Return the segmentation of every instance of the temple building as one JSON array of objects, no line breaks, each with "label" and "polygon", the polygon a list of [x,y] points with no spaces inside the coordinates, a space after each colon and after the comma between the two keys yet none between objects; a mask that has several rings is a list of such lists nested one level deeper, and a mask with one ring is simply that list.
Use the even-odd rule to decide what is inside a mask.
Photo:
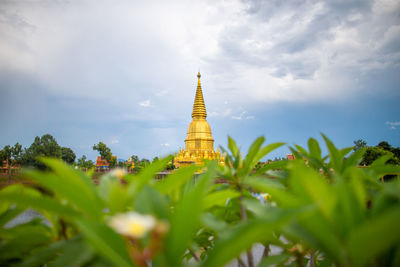
[{"label": "temple building", "polygon": [[206,120],[207,115],[201,85],[200,78],[201,76],[199,71],[198,76],[198,81],[192,114],[192,121],[189,125],[185,141],[185,149],[179,149],[179,153],[174,156],[174,163],[176,167],[189,165],[192,164],[203,164],[203,159],[212,160],[217,160],[220,164],[224,164],[224,160],[219,150],[214,151],[214,139],[213,139],[210,126]]}]

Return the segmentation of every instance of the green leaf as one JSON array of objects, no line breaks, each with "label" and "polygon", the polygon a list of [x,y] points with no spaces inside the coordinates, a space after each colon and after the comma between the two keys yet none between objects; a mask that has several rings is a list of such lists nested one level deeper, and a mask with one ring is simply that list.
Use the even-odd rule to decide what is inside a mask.
[{"label": "green leaf", "polygon": [[73,170],[62,162],[55,159],[41,159],[45,164],[51,167],[54,171],[54,173],[45,173],[36,171],[26,172],[29,177],[39,182],[44,187],[49,189],[57,195],[60,199],[65,200],[76,209],[77,209],[94,218],[99,218],[102,214],[102,210],[101,201],[97,194],[92,181],[91,186],[84,176],[79,175],[77,171]]},{"label": "green leaf", "polygon": [[[254,141],[250,147],[246,156],[244,160],[244,172],[246,173],[253,168],[253,164],[255,157],[259,151],[262,144],[264,143],[265,139],[262,135],[261,137],[259,137]],[[256,161],[254,165],[257,164],[258,160],[257,162]]]},{"label": "green leaf", "polygon": [[270,255],[262,259],[262,260],[258,266],[259,267],[278,266],[283,266],[283,264],[287,262],[290,259],[291,255],[286,253],[280,253],[282,254],[274,255]]},{"label": "green leaf", "polygon": [[254,167],[261,159],[274,150],[284,145],[286,143],[279,142],[277,143],[273,143],[265,146],[260,149],[254,158],[252,162],[251,169],[255,168]]},{"label": "green leaf", "polygon": [[349,235],[348,242],[349,251],[354,264],[358,266],[362,266],[388,249],[395,244],[400,243],[400,229],[398,225],[400,221],[400,208],[395,208],[367,221],[362,225],[354,229]]},{"label": "green leaf", "polygon": [[331,222],[333,223],[333,216],[334,208],[336,204],[338,197],[328,183],[327,180],[320,176],[317,172],[312,169],[307,167],[304,163],[297,161],[298,162],[293,162],[293,166],[290,172],[289,183],[291,190],[297,194],[301,198],[308,201],[310,203],[315,203],[324,216]]},{"label": "green leaf", "polygon": [[360,182],[353,178],[352,185],[342,179],[338,179],[336,187],[336,193],[340,196],[338,199],[338,203],[337,214],[336,218],[340,218],[341,222],[340,224],[337,224],[337,228],[341,230],[341,236],[346,236],[358,225],[365,219],[364,212],[365,214],[365,205],[366,201],[364,198],[364,202],[360,203],[360,201],[358,198],[362,190]]},{"label": "green leaf", "polygon": [[279,180],[262,177],[254,177],[252,176],[245,179],[244,178],[243,184],[244,184],[251,187],[251,188],[255,189],[260,192],[270,192],[270,188],[277,189],[285,189],[285,188]]},{"label": "green leaf", "polygon": [[200,218],[203,206],[203,201],[205,194],[207,188],[214,177],[216,168],[216,162],[210,162],[207,172],[203,174],[198,178],[194,187],[185,194],[180,202],[176,206],[175,213],[173,214],[170,222],[171,226],[166,242],[166,254],[170,266],[181,266],[182,264],[181,258],[192,240],[195,229],[199,226]]},{"label": "green leaf", "polygon": [[354,147],[349,147],[341,149],[340,148],[340,153],[343,158],[349,153],[352,151],[353,151]]},{"label": "green leaf", "polygon": [[160,193],[167,194],[171,193],[174,190],[179,188],[188,180],[193,177],[195,173],[199,168],[199,167],[195,165],[191,165],[187,167],[182,167],[177,170],[173,173],[169,175],[164,179],[160,181],[157,182],[154,186],[154,188],[158,190]]},{"label": "green leaf", "polygon": [[221,233],[222,232],[228,228],[228,224],[223,220],[219,219],[214,215],[211,213],[204,213],[203,215],[202,213],[201,219],[202,223],[208,228],[213,230],[217,233]]},{"label": "green leaf", "polygon": [[167,219],[168,215],[168,204],[166,200],[164,195],[162,195],[155,189],[148,186],[145,186],[138,195],[135,200],[134,206],[134,210],[140,213],[145,214],[151,214],[158,218]]},{"label": "green leaf", "polygon": [[393,156],[391,155],[384,155],[380,157],[373,162],[370,166],[370,167],[374,168],[373,167],[385,165],[388,160]]},{"label": "green leaf", "polygon": [[345,261],[344,244],[340,237],[331,224],[323,217],[321,213],[314,211],[313,213],[310,208],[311,214],[306,212],[297,217],[297,222],[284,228],[285,236],[288,236],[290,240],[294,240],[294,242],[303,242],[309,246],[322,251],[328,256],[337,262],[342,263]]},{"label": "green leaf", "polygon": [[307,155],[308,154],[306,149],[299,145],[296,144],[294,145],[295,147],[298,151],[299,152],[302,154]]},{"label": "green leaf", "polygon": [[54,237],[51,235],[53,234],[50,228],[41,222],[41,219],[34,219],[27,223],[18,225],[11,228],[3,229],[0,230],[0,234],[2,241],[0,244],[0,263],[2,259],[15,259],[22,258],[28,253],[32,250],[38,247],[47,245],[51,242]]},{"label": "green leaf", "polygon": [[[16,217],[25,210],[25,208],[17,207],[10,207],[10,208],[1,214],[0,215],[0,228],[2,227],[10,221]],[[1,198],[1,192],[0,194],[0,200]]]},{"label": "green leaf", "polygon": [[400,166],[392,165],[388,164],[386,165],[378,165],[370,166],[370,171],[371,169],[374,173],[376,178],[378,178],[378,179],[385,175],[390,174],[396,175],[400,174]]},{"label": "green leaf", "polygon": [[252,176],[258,176],[262,174],[263,174],[269,170],[271,170],[284,169],[287,165],[289,161],[285,160],[280,160],[282,161],[277,161],[266,164],[261,168],[257,170],[253,173],[252,172]]},{"label": "green leaf", "polygon": [[345,165],[345,167],[356,166],[358,166],[362,159],[364,154],[365,154],[366,150],[365,146],[364,148],[359,149],[353,153],[347,158],[346,158],[344,163]]},{"label": "green leaf", "polygon": [[310,154],[310,156],[315,158],[317,159],[321,159],[321,150],[319,144],[317,140],[313,138],[310,138],[308,141],[308,146]]},{"label": "green leaf", "polygon": [[208,194],[204,200],[204,209],[207,209],[212,207],[216,205],[225,205],[225,204],[228,199],[232,199],[238,197],[240,194],[237,192],[233,190],[229,189],[224,189],[226,190],[222,190],[218,191]]},{"label": "green leaf", "polygon": [[342,169],[342,165],[343,161],[341,152],[340,152],[332,142],[331,140],[327,138],[324,134],[321,134],[324,139],[328,149],[330,158],[330,163],[331,163],[333,168],[336,172],[341,173]]},{"label": "green leaf", "polygon": [[225,265],[238,256],[244,251],[250,248],[255,243],[264,241],[266,235],[268,235],[275,230],[281,226],[282,222],[280,221],[267,222],[263,220],[253,220],[245,223],[242,223],[236,227],[226,235],[217,240],[213,249],[209,254],[203,265],[210,267],[216,266],[217,267]]},{"label": "green leaf", "polygon": [[139,174],[133,176],[129,176],[125,177],[130,181],[127,191],[130,196],[135,196],[145,185],[150,183],[153,178],[155,177],[157,172],[164,170],[169,161],[172,160],[172,156],[170,156],[163,159],[154,162],[142,170]]},{"label": "green leaf", "polygon": [[86,262],[88,262],[94,255],[93,249],[89,247],[86,243],[83,242],[82,238],[75,238],[66,242],[62,248],[62,253],[54,262],[49,265],[52,267],[64,267],[66,266],[71,267],[75,266],[76,267],[84,266]]},{"label": "green leaf", "polygon": [[62,267],[67,266],[81,266],[90,259],[93,255],[93,250],[86,245],[83,241],[82,236],[78,236],[74,238],[69,240],[64,240],[57,242],[51,244],[50,246],[37,249],[33,251],[30,256],[26,257],[19,267],[27,267],[48,265],[49,266],[58,266]]},{"label": "green leaf", "polygon": [[64,217],[71,218],[79,216],[79,213],[69,207],[62,205],[56,201],[52,198],[46,196],[33,189],[25,187],[21,185],[12,185],[0,191],[0,201],[2,202],[15,203],[23,208],[30,207],[39,211],[50,212]]},{"label": "green leaf", "polygon": [[109,209],[110,213],[113,214],[120,212],[126,211],[127,207],[132,205],[129,205],[131,198],[127,193],[127,189],[119,180],[119,179],[114,176],[110,175],[104,175],[100,178],[100,182],[97,189],[99,195],[103,200],[105,204]]},{"label": "green leaf", "polygon": [[53,243],[47,247],[42,247],[38,249],[35,249],[31,255],[26,257],[20,265],[17,266],[22,267],[42,266],[54,259],[57,255],[57,254],[61,252],[63,247],[67,241],[62,240],[62,241],[57,242]]},{"label": "green leaf", "polygon": [[132,266],[132,263],[129,257],[125,243],[122,237],[116,233],[106,225],[101,223],[83,219],[77,221],[77,224],[81,230],[83,234],[94,248],[102,255],[107,258],[117,266],[125,267]]},{"label": "green leaf", "polygon": [[76,170],[72,168],[72,166],[66,164],[62,161],[57,159],[51,158],[41,158],[40,160],[53,170],[53,172],[57,174],[57,176],[63,179],[71,179],[71,182],[80,190],[85,193],[93,199],[97,200],[96,196],[96,191],[95,186],[93,182],[89,176],[85,175],[85,173]]},{"label": "green leaf", "polygon": [[228,148],[229,148],[231,152],[233,157],[236,158],[239,156],[240,152],[236,143],[229,135],[228,137]]}]

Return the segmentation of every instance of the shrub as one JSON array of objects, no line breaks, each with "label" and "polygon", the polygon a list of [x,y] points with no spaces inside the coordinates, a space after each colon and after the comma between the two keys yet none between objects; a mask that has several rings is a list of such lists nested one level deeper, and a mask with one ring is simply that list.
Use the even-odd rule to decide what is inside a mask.
[{"label": "shrub", "polygon": [[[324,136],[329,154],[323,157],[318,142],[311,138],[306,149],[299,146],[291,148],[296,157],[295,161],[278,161],[254,170],[257,163],[267,154],[284,143],[277,143],[263,146],[264,137],[258,138],[252,145],[244,159],[233,139],[229,138],[224,167],[214,162],[206,162],[204,166],[192,166],[178,169],[163,180],[155,180],[156,173],[165,168],[171,157],[154,162],[135,175],[116,170],[101,177],[97,186],[92,182],[90,175],[71,168],[59,160],[46,158],[41,161],[52,171],[25,171],[25,175],[37,182],[41,190],[21,185],[8,186],[0,191],[0,266],[41,266],[47,265],[64,266],[148,266],[181,266],[185,265],[223,266],[239,257],[243,251],[247,251],[247,264],[252,267],[256,261],[250,248],[255,244],[263,244],[266,250],[259,265],[322,266],[400,266],[400,204],[400,184],[397,178],[388,183],[381,183],[379,179],[383,175],[400,173],[400,167],[386,164],[387,157],[378,158],[369,168],[358,168],[365,150],[361,149],[349,154],[353,148],[337,149],[331,141]],[[12,227],[9,222],[28,208],[36,210],[44,216]],[[276,255],[269,255],[269,246],[278,246],[282,251]],[[262,201],[257,200],[258,193],[266,198]]]}]

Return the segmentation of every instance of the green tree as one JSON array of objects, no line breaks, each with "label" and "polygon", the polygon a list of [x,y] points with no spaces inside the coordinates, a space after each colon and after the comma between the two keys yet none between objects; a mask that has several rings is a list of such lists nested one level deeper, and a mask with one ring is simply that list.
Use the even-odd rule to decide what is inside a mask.
[{"label": "green tree", "polygon": [[140,161],[138,156],[137,155],[133,155],[132,154],[131,159],[135,164],[136,166],[139,162]]},{"label": "green tree", "polygon": [[116,167],[117,165],[117,161],[116,157],[111,157],[111,160],[109,162],[109,167],[112,168]]},{"label": "green tree", "polygon": [[392,151],[392,146],[386,141],[381,141],[378,145],[377,147],[379,147],[383,149],[384,150],[388,151]]},{"label": "green tree", "polygon": [[[150,162],[148,159],[144,159],[138,160],[138,157],[134,155],[132,157],[132,161],[134,161],[135,165],[134,169],[135,171],[139,171],[144,168],[151,163]],[[135,161],[136,159],[136,163]],[[136,158],[133,158],[134,157]]]},{"label": "green tree", "polygon": [[91,169],[89,168],[93,167],[94,163],[93,161],[89,160],[88,161],[85,155],[81,155],[83,156],[77,160],[77,166],[81,169]]},{"label": "green tree", "polygon": [[23,153],[22,145],[17,142],[11,149],[11,151],[12,157],[15,163],[20,164],[22,163]]},{"label": "green tree", "polygon": [[0,162],[1,160],[0,164],[3,164],[3,161],[7,161],[5,162],[10,163],[11,158],[12,154],[12,150],[10,146],[9,145],[5,145],[7,146],[4,146],[2,150],[0,152]]},{"label": "green tree", "polygon": [[126,168],[127,166],[126,162],[124,161],[119,161],[117,165],[118,167],[122,168]]},{"label": "green tree", "polygon": [[159,158],[157,156],[153,158],[152,163],[157,162],[155,161],[159,161]]},{"label": "green tree", "polygon": [[172,161],[167,164],[165,169],[168,170],[172,170],[176,169],[176,167]]},{"label": "green tree", "polygon": [[399,164],[400,162],[398,158],[394,156],[395,155],[391,152],[383,149],[384,148],[378,147],[368,147],[366,150],[366,151],[361,162],[361,165],[367,165],[367,166],[371,165],[374,161],[383,156],[389,156],[389,160],[386,162],[389,164]]},{"label": "green tree", "polygon": [[354,145],[355,145],[353,149],[355,151],[356,151],[362,148],[367,146],[367,142],[361,139],[359,139],[354,141],[353,140]]},{"label": "green tree", "polygon": [[76,156],[72,149],[71,149],[67,147],[63,147],[61,148],[62,156],[62,160],[67,163],[72,165],[75,162]]},{"label": "green tree", "polygon": [[112,156],[111,149],[104,144],[103,142],[99,142],[98,144],[93,146],[93,150],[94,150],[98,151],[103,160],[104,159],[108,161],[110,169],[111,168],[113,168],[117,165],[117,161],[116,158]]},{"label": "green tree", "polygon": [[399,160],[400,158],[400,147],[396,147],[398,148],[392,148],[392,151],[391,151]]},{"label": "green tree", "polygon": [[111,162],[112,155],[111,150],[110,148],[106,146],[103,142],[99,142],[97,145],[93,145],[93,150],[97,150],[102,158],[102,159],[106,159],[109,162]]},{"label": "green tree", "polygon": [[25,150],[23,162],[26,165],[32,166],[36,167],[40,169],[44,169],[47,167],[39,161],[38,162],[38,157],[48,157],[61,159],[62,151],[61,153],[61,148],[58,144],[56,140],[51,134],[46,134],[41,137],[35,137],[34,141],[29,148]]}]

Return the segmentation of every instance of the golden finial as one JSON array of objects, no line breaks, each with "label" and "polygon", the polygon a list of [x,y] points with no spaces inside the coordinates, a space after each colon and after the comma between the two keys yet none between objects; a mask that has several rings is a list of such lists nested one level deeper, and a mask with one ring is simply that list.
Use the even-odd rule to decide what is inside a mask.
[{"label": "golden finial", "polygon": [[198,77],[198,83],[196,91],[195,99],[193,107],[192,116],[192,118],[204,118],[204,120],[207,116],[205,105],[203,97],[201,85],[200,80],[201,75],[199,70],[197,77]]}]

